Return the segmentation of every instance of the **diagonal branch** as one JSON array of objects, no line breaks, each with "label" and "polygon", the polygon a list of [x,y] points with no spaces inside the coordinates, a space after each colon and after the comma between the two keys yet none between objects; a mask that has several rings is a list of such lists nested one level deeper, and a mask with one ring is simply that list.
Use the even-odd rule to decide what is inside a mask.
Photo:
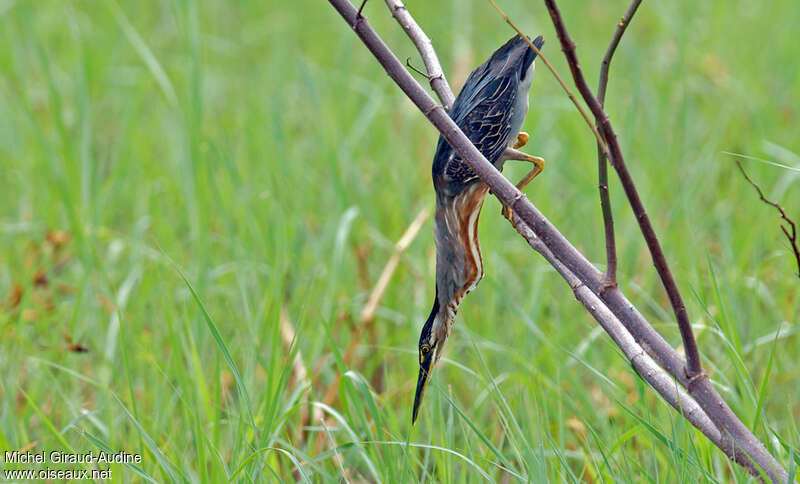
[{"label": "diagonal branch", "polygon": [[761,201],[775,208],[779,213],[782,219],[787,223],[789,228],[783,225],[779,226],[788,240],[791,248],[793,251],[798,271],[797,276],[800,277],[800,250],[798,246],[797,229],[794,221],[787,216],[782,206],[775,202],[770,201],[764,196],[760,186],[753,181],[747,174],[739,160],[736,163],[744,178],[756,189]]},{"label": "diagonal branch", "polygon": [[544,0],[549,12],[571,70],[576,86],[595,117],[608,147],[610,161],[617,172],[624,190],[638,222],[652,257],[655,266],[667,293],[678,324],[686,354],[687,364],[686,371],[689,378],[699,377],[703,374],[700,358],[696,342],[682,297],[667,262],[661,246],[626,165],[615,133],[608,116],[604,111],[598,100],[591,91],[582,73],[575,50],[575,44],[567,31],[555,0]]},{"label": "diagonal branch", "polygon": [[723,437],[718,441],[712,440],[727,456],[756,476],[761,477],[762,471],[773,481],[786,481],[788,476],[786,471],[742,423],[714,389],[706,375],[702,374],[690,378],[685,371],[686,362],[652,327],[619,290],[605,286],[603,276],[550,222],[532,203],[491,164],[469,140],[447,114],[443,107],[438,105],[414,79],[366,21],[347,0],[329,0],[390,76],[483,182],[487,184],[498,199],[520,217],[515,229],[521,232],[526,228],[532,231],[560,262],[568,270],[606,305],[625,327],[641,347],[688,392],[717,427]]},{"label": "diagonal branch", "polygon": [[[617,259],[613,217],[609,193],[607,169],[607,158],[602,147],[598,143],[598,187],[603,218],[606,250],[606,258],[607,264],[605,275],[608,285],[617,286],[616,274],[617,266]],[[618,24],[601,64],[597,96],[600,106],[604,107],[605,96],[608,82],[608,77],[611,61],[625,31],[642,0],[633,0]]]},{"label": "diagonal branch", "polygon": [[569,285],[577,299],[604,329],[623,352],[640,376],[646,381],[672,406],[713,442],[718,447],[723,448],[731,444],[725,440],[729,437],[721,432],[692,397],[685,392],[643,349],[611,310],[573,273],[566,267],[514,212],[512,224],[521,228],[519,232],[532,248],[543,256],[557,271]]}]

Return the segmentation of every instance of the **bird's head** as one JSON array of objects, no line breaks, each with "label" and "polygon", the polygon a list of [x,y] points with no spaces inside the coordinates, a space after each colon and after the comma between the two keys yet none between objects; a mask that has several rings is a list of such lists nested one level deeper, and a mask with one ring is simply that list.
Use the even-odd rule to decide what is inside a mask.
[{"label": "bird's head", "polygon": [[434,367],[441,355],[442,350],[447,337],[447,332],[443,324],[439,321],[440,315],[438,298],[436,298],[430,314],[421,332],[418,348],[419,356],[419,372],[414,401],[412,416],[412,424],[416,421],[427,384],[428,384]]}]

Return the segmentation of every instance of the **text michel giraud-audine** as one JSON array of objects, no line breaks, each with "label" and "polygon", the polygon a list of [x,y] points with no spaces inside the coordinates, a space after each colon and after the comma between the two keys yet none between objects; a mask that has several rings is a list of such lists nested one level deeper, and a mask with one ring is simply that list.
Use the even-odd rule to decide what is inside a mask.
[{"label": "text michel giraud-audine", "polygon": [[78,463],[82,464],[95,463],[122,464],[141,463],[142,459],[141,455],[125,452],[103,452],[105,451],[78,453],[53,450],[55,451],[44,451],[34,452],[4,451],[4,463],[11,463],[32,464],[37,463],[41,464],[45,463],[68,464]]}]

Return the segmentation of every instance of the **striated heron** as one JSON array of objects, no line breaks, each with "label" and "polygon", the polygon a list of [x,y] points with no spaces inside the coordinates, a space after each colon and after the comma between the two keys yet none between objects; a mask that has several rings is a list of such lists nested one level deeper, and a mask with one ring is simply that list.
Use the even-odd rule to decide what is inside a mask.
[{"label": "striated heron", "polygon": [[[431,312],[422,329],[419,341],[419,371],[412,416],[412,423],[416,421],[424,392],[451,330],[458,307],[465,295],[474,289],[483,275],[483,265],[477,234],[479,213],[489,189],[441,136],[433,161],[432,173],[436,197],[436,212],[434,224],[434,233],[437,256],[436,261],[436,293]],[[501,170],[505,161],[512,159],[531,162],[535,166],[516,186],[522,190],[544,167],[544,159],[516,151],[528,141],[529,136],[520,130],[528,110],[528,92],[531,86],[536,54],[521,37],[515,36],[493,53],[491,57],[470,74],[450,110],[450,116],[470,140],[493,165]],[[533,42],[539,50],[544,43],[540,35]]]}]

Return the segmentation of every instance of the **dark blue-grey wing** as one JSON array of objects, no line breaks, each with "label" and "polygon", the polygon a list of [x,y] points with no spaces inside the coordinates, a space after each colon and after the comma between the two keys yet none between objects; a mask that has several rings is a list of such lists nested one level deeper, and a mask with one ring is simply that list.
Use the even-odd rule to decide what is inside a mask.
[{"label": "dark blue-grey wing", "polygon": [[[516,133],[511,133],[511,121],[515,98],[517,93],[517,79],[505,76],[496,78],[484,84],[480,90],[467,102],[461,103],[457,100],[451,113],[454,120],[485,157],[493,164],[497,161],[511,139]],[[440,158],[440,169],[446,181],[465,184],[478,177],[466,164],[458,154]],[[446,153],[439,153],[445,150],[449,155],[452,150],[448,144],[442,140],[437,151],[437,157]],[[438,171],[435,163],[433,171]],[[478,102],[468,102],[474,100]]]}]

